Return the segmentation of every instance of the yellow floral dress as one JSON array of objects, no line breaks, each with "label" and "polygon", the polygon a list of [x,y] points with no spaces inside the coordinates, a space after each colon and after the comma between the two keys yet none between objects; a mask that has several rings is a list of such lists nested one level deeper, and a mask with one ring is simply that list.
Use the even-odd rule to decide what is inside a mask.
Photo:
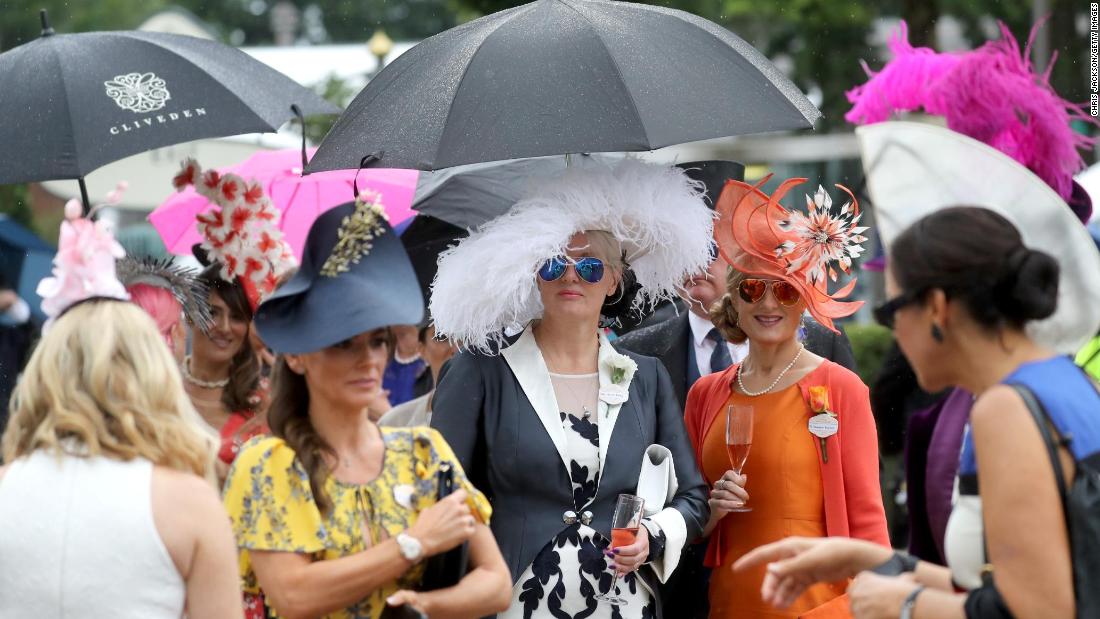
[{"label": "yellow floral dress", "polygon": [[[330,515],[323,516],[314,502],[306,471],[295,457],[295,453],[280,437],[256,437],[244,446],[228,474],[223,500],[233,525],[239,551],[240,574],[245,595],[262,593],[250,563],[251,550],[295,552],[309,555],[315,560],[329,560],[351,555],[405,531],[416,522],[417,514],[437,501],[437,470],[444,461],[452,464],[456,486],[467,490],[470,510],[483,523],[488,523],[492,510],[484,495],[470,484],[448,444],[437,431],[427,427],[398,428],[380,427],[385,446],[383,469],[376,479],[364,484],[345,484],[329,476],[324,487],[334,503]],[[385,598],[402,588],[416,588],[424,569],[421,563],[392,583],[378,589],[354,605],[325,616],[330,619],[377,619],[384,608]],[[277,609],[270,609],[271,617],[279,617]]]}]

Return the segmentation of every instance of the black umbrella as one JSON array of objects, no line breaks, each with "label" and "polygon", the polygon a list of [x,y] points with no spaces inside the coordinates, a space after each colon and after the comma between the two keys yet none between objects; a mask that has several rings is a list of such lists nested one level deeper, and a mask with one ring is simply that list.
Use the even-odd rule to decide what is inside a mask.
[{"label": "black umbrella", "polygon": [[0,184],[60,179],[79,179],[87,206],[83,177],[100,166],[136,153],[191,140],[255,132],[272,132],[294,117],[293,104],[305,115],[340,112],[337,108],[306,88],[237,49],[214,41],[179,35],[132,31],[53,34],[43,11],[43,36],[0,55],[0,155]]},{"label": "black umbrella", "polygon": [[430,288],[437,272],[438,255],[467,236],[468,232],[464,229],[432,216],[420,214],[414,217],[400,236],[402,244],[408,254],[424,298],[426,308],[430,301]]},{"label": "black umbrella", "polygon": [[[821,113],[757,50],[721,26],[686,12],[656,6],[604,0],[541,0],[496,13],[433,36],[399,56],[362,90],[319,147],[308,169],[315,171],[369,166],[432,170],[469,163],[568,153],[642,151],[674,144],[727,136],[812,127]],[[371,154],[378,159],[361,161]]]}]

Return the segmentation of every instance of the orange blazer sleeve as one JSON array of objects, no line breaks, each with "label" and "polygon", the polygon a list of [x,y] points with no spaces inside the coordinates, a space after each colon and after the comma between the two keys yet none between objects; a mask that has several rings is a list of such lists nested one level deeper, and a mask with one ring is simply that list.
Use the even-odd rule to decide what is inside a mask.
[{"label": "orange blazer sleeve", "polygon": [[844,434],[841,447],[842,455],[844,492],[846,499],[850,537],[871,541],[886,546],[890,545],[879,477],[880,467],[877,428],[870,406],[868,389],[855,374],[847,371],[839,371],[834,379],[843,397],[843,414]]}]

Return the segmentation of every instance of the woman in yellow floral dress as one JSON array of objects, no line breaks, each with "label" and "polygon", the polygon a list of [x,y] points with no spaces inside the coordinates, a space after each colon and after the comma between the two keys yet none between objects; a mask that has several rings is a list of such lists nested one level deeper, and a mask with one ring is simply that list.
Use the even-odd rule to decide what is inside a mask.
[{"label": "woman in yellow floral dress", "polygon": [[[392,339],[385,325],[418,320],[422,307],[420,291],[400,243],[373,203],[361,201],[328,211],[311,227],[301,270],[258,308],[255,321],[262,338],[280,355],[274,374],[269,420],[273,436],[254,439],[243,448],[230,472],[223,498],[237,536],[242,581],[250,616],[284,617],[378,618],[387,605],[407,604],[433,617],[479,617],[497,612],[509,605],[511,585],[510,575],[487,525],[491,511],[488,501],[469,483],[446,441],[430,427],[380,428],[369,419],[365,406],[380,386]],[[424,569],[422,560],[469,541],[470,571],[456,586],[429,592],[416,592]],[[456,492],[438,502],[437,474],[444,463],[453,468]]]}]

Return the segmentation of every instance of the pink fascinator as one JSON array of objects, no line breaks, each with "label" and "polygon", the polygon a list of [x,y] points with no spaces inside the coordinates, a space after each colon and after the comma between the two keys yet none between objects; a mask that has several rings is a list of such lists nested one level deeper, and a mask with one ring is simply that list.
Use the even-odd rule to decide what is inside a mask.
[{"label": "pink fascinator", "polygon": [[[61,222],[58,251],[53,261],[52,277],[44,278],[37,287],[37,294],[43,298],[42,310],[48,316],[47,327],[72,305],[91,298],[110,298],[127,301],[129,296],[116,274],[116,260],[125,256],[125,251],[115,239],[107,221],[91,221],[90,217],[83,217],[81,202],[71,199],[65,206],[65,221]],[[124,184],[120,184],[118,189],[108,195],[108,202],[117,202],[118,193],[125,189]]]}]

